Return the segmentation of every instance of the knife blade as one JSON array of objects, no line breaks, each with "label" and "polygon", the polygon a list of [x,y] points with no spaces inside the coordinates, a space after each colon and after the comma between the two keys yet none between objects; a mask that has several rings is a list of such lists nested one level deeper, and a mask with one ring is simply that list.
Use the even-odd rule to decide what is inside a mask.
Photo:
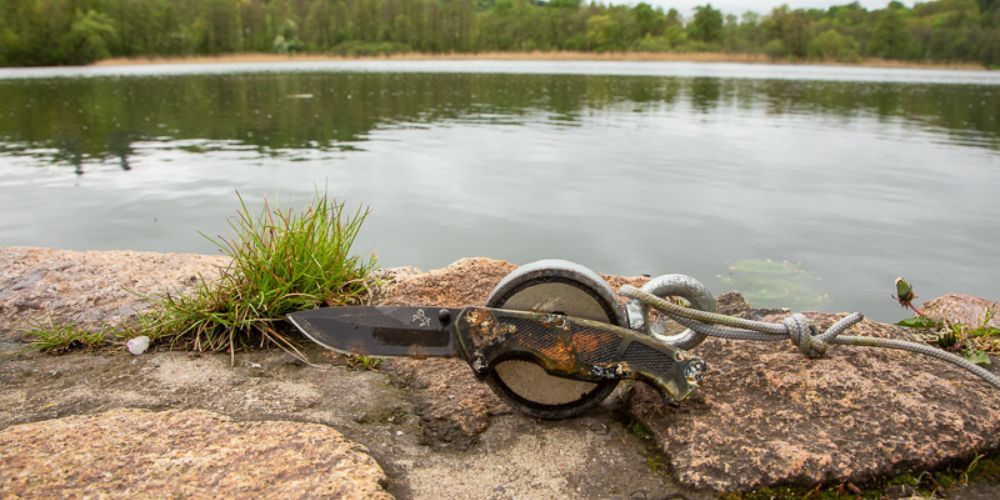
[{"label": "knife blade", "polygon": [[457,316],[461,310],[418,307],[390,307],[348,306],[316,309],[288,314],[288,320],[310,339],[324,347],[341,353],[383,356],[436,357],[459,357],[450,323],[452,318]]}]

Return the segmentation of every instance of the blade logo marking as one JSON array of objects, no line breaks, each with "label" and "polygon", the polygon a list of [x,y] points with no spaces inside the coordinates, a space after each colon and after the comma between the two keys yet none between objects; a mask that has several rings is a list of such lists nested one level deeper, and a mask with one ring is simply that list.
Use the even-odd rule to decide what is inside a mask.
[{"label": "blade logo marking", "polygon": [[417,313],[412,316],[412,321],[417,324],[421,327],[429,327],[431,323],[431,318],[425,315],[424,309],[418,309]]}]

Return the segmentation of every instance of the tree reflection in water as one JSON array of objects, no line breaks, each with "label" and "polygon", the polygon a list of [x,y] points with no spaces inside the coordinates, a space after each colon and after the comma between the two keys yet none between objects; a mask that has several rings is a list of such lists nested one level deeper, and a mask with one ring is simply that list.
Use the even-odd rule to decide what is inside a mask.
[{"label": "tree reflection in water", "polygon": [[274,73],[156,77],[0,80],[0,152],[11,154],[44,148],[56,151],[41,156],[51,162],[71,165],[82,175],[84,163],[117,158],[122,171],[131,170],[135,141],[204,141],[197,145],[185,144],[189,151],[237,144],[254,148],[263,154],[299,149],[350,151],[378,127],[412,123],[428,124],[450,120],[518,123],[525,113],[544,112],[561,125],[572,126],[593,110],[616,109],[639,112],[658,109],[690,109],[704,115],[756,109],[771,115],[812,114],[851,119],[860,115],[902,120],[908,125],[942,133],[947,141],[1000,150],[1000,91],[994,86],[653,77],[548,75],[341,73]]}]

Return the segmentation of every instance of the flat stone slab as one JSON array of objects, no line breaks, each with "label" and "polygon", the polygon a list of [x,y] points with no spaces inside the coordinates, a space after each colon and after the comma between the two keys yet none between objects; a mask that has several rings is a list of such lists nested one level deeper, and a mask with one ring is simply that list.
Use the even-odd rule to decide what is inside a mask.
[{"label": "flat stone slab", "polygon": [[921,308],[925,315],[940,321],[948,321],[954,323],[962,323],[970,327],[979,327],[985,319],[987,309],[995,314],[986,326],[1000,327],[1000,302],[990,300],[965,294],[950,293],[939,297],[935,298],[923,304]]},{"label": "flat stone slab", "polygon": [[229,262],[228,257],[192,254],[127,251],[75,251],[44,248],[13,247],[0,249],[0,334],[7,333],[8,338],[29,326],[30,321],[73,322],[83,324],[115,323],[149,306],[150,302],[143,296],[161,294],[170,291],[181,293],[192,288],[199,276],[210,278],[217,275],[219,268]]},{"label": "flat stone slab", "polygon": [[[647,386],[636,384],[630,410],[654,435],[658,445],[670,458],[678,481],[687,486],[726,492],[779,484],[813,485],[823,482],[862,482],[911,468],[918,471],[938,469],[955,460],[970,460],[978,452],[1000,449],[1000,392],[966,371],[929,357],[909,352],[834,345],[824,358],[807,359],[788,342],[746,342],[708,339],[694,351],[706,360],[710,369],[698,394],[678,407],[666,406],[658,394]],[[846,332],[855,335],[908,339],[908,333],[898,327],[866,320]],[[824,330],[843,315],[812,313],[806,315]],[[780,321],[782,315],[765,316],[765,321]]]},{"label": "flat stone slab", "polygon": [[152,412],[134,409],[119,409],[92,416],[76,416],[12,426],[0,431],[0,493],[1,497],[42,496],[69,497],[232,497],[248,495],[279,498],[312,497],[391,498],[381,487],[387,478],[365,448],[344,438],[339,432],[325,425],[289,422],[238,422],[214,412],[198,410]]}]

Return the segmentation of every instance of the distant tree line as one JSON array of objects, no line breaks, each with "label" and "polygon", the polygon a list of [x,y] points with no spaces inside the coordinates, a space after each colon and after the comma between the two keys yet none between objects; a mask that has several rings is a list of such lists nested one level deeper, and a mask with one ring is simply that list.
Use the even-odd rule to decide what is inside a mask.
[{"label": "distant tree line", "polygon": [[738,54],[765,54],[776,59],[856,61],[868,57],[913,61],[978,62],[988,66],[1000,66],[1000,0],[938,0],[916,4],[913,9],[894,1],[882,9],[868,10],[856,3],[821,9],[792,9],[783,5],[766,14],[725,15],[709,4],[698,7],[688,20],[675,9],[664,10],[641,2],[635,6],[586,4],[578,0],[241,0],[0,0],[0,65],[40,65],[83,64],[110,57],[210,55],[246,52],[304,52],[367,55],[414,51],[430,53],[496,51],[629,51],[722,52]]}]

